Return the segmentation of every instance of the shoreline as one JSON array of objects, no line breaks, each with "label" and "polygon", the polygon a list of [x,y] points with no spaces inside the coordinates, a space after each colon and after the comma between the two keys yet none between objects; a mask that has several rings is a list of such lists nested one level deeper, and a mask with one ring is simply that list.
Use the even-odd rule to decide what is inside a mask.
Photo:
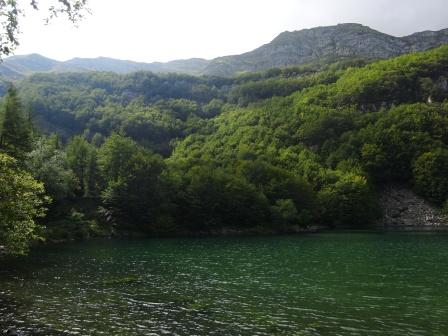
[{"label": "shoreline", "polygon": [[382,226],[378,225],[376,226],[361,228],[332,228],[324,226],[315,226],[293,230],[247,230],[227,229],[208,231],[186,231],[171,233],[158,233],[152,234],[139,231],[124,230],[107,236],[98,236],[81,239],[49,239],[36,245],[34,248],[41,246],[54,246],[69,243],[116,239],[120,240],[135,239],[169,239],[184,238],[205,239],[210,238],[255,237],[267,237],[284,236],[301,235],[325,233],[444,233],[448,233],[448,225],[434,226]]}]

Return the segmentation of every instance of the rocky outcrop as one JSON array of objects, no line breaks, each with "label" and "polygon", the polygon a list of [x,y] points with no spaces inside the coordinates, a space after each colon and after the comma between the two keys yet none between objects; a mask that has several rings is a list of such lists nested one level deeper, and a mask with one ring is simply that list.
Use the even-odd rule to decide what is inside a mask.
[{"label": "rocky outcrop", "polygon": [[326,27],[322,27],[282,33],[271,42],[245,54],[222,57],[212,60],[204,70],[205,74],[226,76],[245,71],[260,71],[275,67],[280,67],[305,63],[325,58],[360,57],[371,59],[386,59],[414,51],[422,51],[448,43],[448,28],[437,32],[427,31],[400,38],[382,33],[360,24],[347,23]]},{"label": "rocky outcrop", "polygon": [[437,31],[427,31],[416,33],[399,39],[405,43],[405,48],[406,52],[419,51],[429,49],[439,45],[448,43],[448,29]]},{"label": "rocky outcrop", "polygon": [[383,215],[378,224],[379,227],[396,229],[448,229],[448,222],[446,217],[442,214],[441,210],[435,207],[417,195],[411,190],[402,186],[390,185],[382,188],[379,192],[379,197],[380,205],[383,211]]},{"label": "rocky outcrop", "polygon": [[52,60],[36,54],[8,57],[0,66],[0,74],[5,78],[16,80],[36,72],[66,72],[107,71],[126,73],[142,70],[156,72],[175,72],[201,75],[232,76],[239,72],[249,72],[266,70],[270,68],[296,65],[323,59],[335,59],[345,57],[360,57],[370,59],[385,59],[414,51],[422,51],[448,43],[448,29],[435,32],[431,31],[420,32],[404,37],[396,37],[379,32],[361,24],[350,23],[333,26],[313,28],[290,32],[283,32],[270,42],[252,51],[239,55],[219,57],[212,60],[208,60],[196,58],[185,60],[179,60],[163,63],[158,62],[146,63],[113,59],[104,57],[92,58],[76,58],[63,62]]}]

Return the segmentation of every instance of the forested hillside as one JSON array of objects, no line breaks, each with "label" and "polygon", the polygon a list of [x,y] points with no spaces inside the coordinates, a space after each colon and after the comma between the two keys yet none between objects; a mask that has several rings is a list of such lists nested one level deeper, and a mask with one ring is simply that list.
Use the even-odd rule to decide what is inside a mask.
[{"label": "forested hillside", "polygon": [[243,106],[258,100],[274,96],[286,96],[300,89],[322,83],[334,82],[346,67],[366,64],[363,60],[348,58],[338,61],[324,61],[283,69],[273,69],[266,72],[249,74],[229,79],[214,77],[198,77],[176,74],[158,75],[148,72],[139,72],[127,75],[120,75],[112,73],[36,74],[19,83],[19,88],[25,105],[30,106],[34,121],[40,129],[46,132],[57,132],[64,139],[83,132],[88,139],[96,135],[104,137],[114,132],[123,132],[137,141],[165,155],[169,154],[169,143],[172,139],[182,137],[195,131],[204,125],[204,121],[217,115],[230,104]]},{"label": "forested hillside", "polygon": [[[330,59],[299,66],[246,74],[231,78],[160,75],[142,72],[126,75],[108,73],[46,74],[33,75],[18,84],[18,94],[13,87],[5,97],[0,132],[1,163],[8,177],[25,176],[23,188],[34,188],[36,197],[28,202],[28,235],[17,234],[13,224],[14,212],[7,213],[0,223],[7,228],[0,235],[0,246],[13,237],[22,242],[19,252],[24,251],[29,241],[37,237],[47,237],[55,240],[136,231],[152,235],[219,233],[224,231],[269,232],[296,231],[317,224],[333,227],[365,227],[371,225],[380,213],[376,200],[376,189],[384,183],[406,183],[436,205],[443,206],[448,196],[448,47],[444,46],[425,52],[409,54],[388,60],[370,63],[356,58]],[[48,209],[46,217],[36,222],[47,226],[36,231],[35,217],[44,215],[44,203]],[[5,188],[13,194],[14,185],[8,184]],[[2,208],[11,206],[0,200]]]}]

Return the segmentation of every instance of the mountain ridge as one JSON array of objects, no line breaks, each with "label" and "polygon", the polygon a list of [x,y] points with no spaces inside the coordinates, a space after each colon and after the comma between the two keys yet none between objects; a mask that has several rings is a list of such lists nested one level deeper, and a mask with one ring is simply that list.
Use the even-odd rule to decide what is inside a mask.
[{"label": "mountain ridge", "polygon": [[39,54],[34,53],[27,55],[19,55],[6,58],[0,66],[0,75],[10,80],[19,80],[30,74],[38,72],[53,72],[57,73],[66,72],[84,72],[95,71],[106,72],[127,73],[139,71],[151,71],[156,73],[167,72],[175,72],[199,75],[197,71],[206,60],[197,58],[182,60],[176,60],[164,63],[162,62],[156,62],[148,63],[116,59],[102,56],[94,58],[82,58],[78,57],[70,59],[66,61],[59,61],[48,58]]},{"label": "mountain ridge", "polygon": [[315,61],[324,57],[362,57],[372,59],[386,59],[410,52],[417,51],[422,51],[448,43],[448,30],[418,32],[404,37],[396,37],[375,30],[369,27],[355,23],[346,23],[333,26],[326,26],[281,33],[269,43],[261,46],[249,52],[239,55],[219,57],[211,61],[205,72],[227,76],[233,73],[260,71],[275,67],[281,67]]},{"label": "mountain ridge", "polygon": [[228,77],[244,72],[264,71],[270,68],[297,65],[330,57],[361,57],[369,59],[386,59],[410,52],[427,50],[448,43],[448,29],[417,32],[407,36],[397,37],[383,33],[358,23],[345,23],[332,26],[324,26],[294,31],[286,31],[281,33],[271,41],[251,51],[237,55],[231,55],[219,57],[210,60],[195,58],[165,62],[155,62],[149,63],[115,59],[107,57],[87,58],[74,58],[63,62],[50,59],[38,54],[12,56],[4,60],[0,67],[0,75],[10,80],[16,80],[36,72],[68,72],[107,71],[121,73],[126,73],[138,71],[151,71],[157,73],[167,73],[171,72],[198,75],[223,76]]}]

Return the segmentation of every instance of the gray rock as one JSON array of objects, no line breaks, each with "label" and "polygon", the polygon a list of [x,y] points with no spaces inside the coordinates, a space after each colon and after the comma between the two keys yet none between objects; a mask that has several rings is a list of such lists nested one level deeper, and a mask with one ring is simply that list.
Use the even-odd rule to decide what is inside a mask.
[{"label": "gray rock", "polygon": [[396,210],[393,210],[390,215],[391,217],[395,219],[396,218],[400,218],[400,212]]},{"label": "gray rock", "polygon": [[441,210],[435,207],[417,195],[411,190],[403,186],[389,185],[382,188],[379,193],[379,199],[380,205],[383,211],[383,216],[378,222],[378,226],[385,227],[422,228],[426,229],[446,227],[448,230],[448,220],[441,212]]},{"label": "gray rock", "polygon": [[275,67],[301,64],[327,58],[358,57],[373,59],[385,59],[415,51],[422,51],[448,43],[448,29],[435,32],[431,31],[420,32],[404,37],[397,37],[385,34],[360,24],[347,23],[334,26],[313,28],[290,32],[283,32],[272,41],[252,51],[239,55],[221,57],[214,59],[205,67],[204,74],[212,75],[231,76],[238,72],[251,71],[260,71]]}]

